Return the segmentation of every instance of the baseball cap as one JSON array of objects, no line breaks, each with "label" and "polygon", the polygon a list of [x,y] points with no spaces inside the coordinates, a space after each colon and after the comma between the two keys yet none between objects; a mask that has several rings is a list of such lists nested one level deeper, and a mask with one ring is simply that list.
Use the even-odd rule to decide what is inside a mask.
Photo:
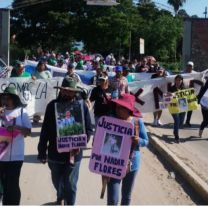
[{"label": "baseball cap", "polygon": [[99,75],[99,80],[107,80],[108,78],[109,77],[105,75],[101,75],[100,77]]},{"label": "baseball cap", "polygon": [[123,67],[121,66],[116,66],[115,68],[115,72],[122,72],[123,71]]},{"label": "baseball cap", "polygon": [[194,64],[192,61],[188,61],[187,64],[187,66],[192,66],[193,68]]}]

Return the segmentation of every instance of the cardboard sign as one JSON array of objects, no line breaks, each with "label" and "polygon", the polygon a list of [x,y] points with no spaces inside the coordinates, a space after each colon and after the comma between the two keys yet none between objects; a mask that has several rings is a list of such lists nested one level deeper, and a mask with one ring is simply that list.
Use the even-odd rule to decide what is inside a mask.
[{"label": "cardboard sign", "polygon": [[173,95],[170,93],[163,93],[163,97],[162,98],[160,102],[159,100],[159,107],[161,110],[164,109],[168,108],[168,107],[171,102],[173,98]]},{"label": "cardboard sign", "polygon": [[171,114],[185,112],[198,109],[198,103],[197,98],[195,92],[196,91],[192,88],[190,89],[186,89],[178,91],[173,94],[173,98],[171,102],[168,107],[169,110]]},{"label": "cardboard sign", "polygon": [[130,151],[131,145],[131,137],[133,134],[133,128],[134,128],[133,124],[119,119],[105,116],[102,116],[99,120],[97,126],[91,155],[90,159],[89,168],[91,172],[118,179],[122,179],[126,174],[127,166],[129,158]]},{"label": "cardboard sign", "polygon": [[57,148],[58,152],[62,153],[63,152],[68,152],[74,149],[81,148],[85,148],[87,144],[87,136],[85,130],[84,118],[83,113],[83,106],[82,101],[77,101],[71,104],[67,103],[56,103],[55,106],[56,118],[57,138]]},{"label": "cardboard sign", "polygon": [[6,131],[8,130],[4,127],[0,127],[0,161],[2,158],[6,153],[7,152],[10,145],[12,141],[12,138],[15,138],[20,132],[18,130],[14,130],[13,132]]}]

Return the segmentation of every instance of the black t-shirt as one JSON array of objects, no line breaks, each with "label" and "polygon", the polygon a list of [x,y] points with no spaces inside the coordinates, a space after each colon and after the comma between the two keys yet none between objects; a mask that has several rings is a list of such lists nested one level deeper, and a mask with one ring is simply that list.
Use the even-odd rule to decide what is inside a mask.
[{"label": "black t-shirt", "polygon": [[105,115],[107,115],[110,111],[110,109],[105,91],[99,86],[98,86],[94,88],[93,89],[91,93],[90,100],[91,102],[95,101],[94,108],[94,115],[99,117]]},{"label": "black t-shirt", "polygon": [[161,77],[157,75],[159,74],[156,73],[152,75],[151,78],[152,79]]}]

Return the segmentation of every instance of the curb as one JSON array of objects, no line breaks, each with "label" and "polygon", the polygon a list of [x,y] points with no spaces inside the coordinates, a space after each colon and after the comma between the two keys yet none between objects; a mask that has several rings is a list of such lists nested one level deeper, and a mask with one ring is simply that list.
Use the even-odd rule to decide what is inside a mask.
[{"label": "curb", "polygon": [[151,135],[149,135],[150,137],[150,143],[166,160],[172,165],[174,169],[178,171],[183,177],[192,187],[199,196],[204,200],[207,205],[208,203],[208,184],[203,180],[182,161],[172,152],[159,140],[155,136]]}]

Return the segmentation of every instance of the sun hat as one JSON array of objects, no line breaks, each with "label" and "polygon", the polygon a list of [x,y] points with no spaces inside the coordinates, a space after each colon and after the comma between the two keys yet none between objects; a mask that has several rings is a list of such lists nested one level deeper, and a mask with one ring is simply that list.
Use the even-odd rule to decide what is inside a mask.
[{"label": "sun hat", "polygon": [[67,76],[67,77],[64,78],[61,86],[57,86],[53,88],[55,88],[67,90],[69,91],[82,92],[82,90],[78,88],[78,85],[76,81],[72,78]]},{"label": "sun hat", "polygon": [[10,95],[13,99],[14,101],[15,99],[16,105],[17,106],[25,106],[21,101],[18,93],[15,87],[10,85],[11,86],[7,86],[3,92],[4,93],[0,93],[0,100],[2,100],[2,96],[3,97],[7,95]]},{"label": "sun hat", "polygon": [[194,67],[194,63],[192,61],[188,61],[187,64],[187,66],[191,66]]},{"label": "sun hat", "polygon": [[112,99],[111,102],[113,102],[121,106],[126,108],[131,111],[132,111],[133,115],[134,116],[138,117],[142,117],[142,115],[140,111],[135,107],[135,96],[128,93],[126,93],[122,95],[117,99]]}]

